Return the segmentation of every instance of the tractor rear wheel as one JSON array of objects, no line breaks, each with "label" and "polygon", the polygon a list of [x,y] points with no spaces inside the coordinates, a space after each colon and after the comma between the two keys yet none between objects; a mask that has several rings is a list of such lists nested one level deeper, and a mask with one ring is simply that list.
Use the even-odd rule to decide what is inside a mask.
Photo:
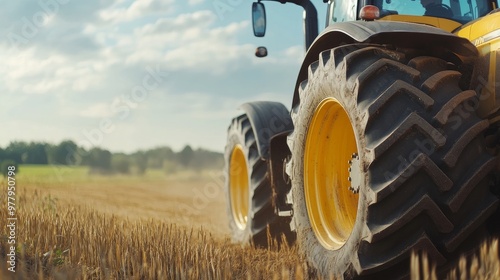
[{"label": "tractor rear wheel", "polygon": [[309,66],[309,78],[300,85],[298,105],[292,109],[294,132],[287,138],[292,157],[286,168],[292,183],[293,218],[291,225],[296,231],[299,249],[322,277],[351,278],[359,276],[396,278],[405,276],[409,271],[409,258],[412,251],[425,250],[432,261],[441,267],[478,242],[476,237],[481,235],[485,221],[497,208],[498,200],[490,191],[490,175],[497,161],[485,149],[482,132],[488,127],[488,121],[477,117],[469,102],[474,101],[475,92],[461,89],[461,74],[451,62],[413,50],[392,50],[376,45],[348,45],[321,52],[318,61]]}]

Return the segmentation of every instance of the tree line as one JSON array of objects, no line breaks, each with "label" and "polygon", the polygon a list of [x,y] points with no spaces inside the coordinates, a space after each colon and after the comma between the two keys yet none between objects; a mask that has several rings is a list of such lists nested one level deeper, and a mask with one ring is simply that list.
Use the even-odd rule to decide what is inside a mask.
[{"label": "tree line", "polygon": [[224,162],[222,154],[202,149],[193,149],[187,144],[181,151],[177,152],[168,147],[160,147],[128,154],[124,153],[113,153],[105,149],[97,147],[86,149],[77,145],[76,143],[70,140],[65,140],[56,145],[42,142],[29,142],[18,141],[12,142],[5,148],[0,148],[0,168],[3,172],[10,165],[28,164],[51,165],[84,166],[88,166],[91,173],[108,174],[129,174],[133,173],[137,174],[141,174],[145,173],[147,169],[161,169],[168,173],[174,173],[182,169],[186,169],[198,171],[205,169],[217,169],[222,168]]}]

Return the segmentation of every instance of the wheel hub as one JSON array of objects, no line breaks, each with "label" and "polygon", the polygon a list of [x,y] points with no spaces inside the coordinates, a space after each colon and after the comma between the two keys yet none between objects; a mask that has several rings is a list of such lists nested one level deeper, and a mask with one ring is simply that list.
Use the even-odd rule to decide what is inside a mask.
[{"label": "wheel hub", "polygon": [[348,161],[349,165],[348,169],[349,173],[348,181],[351,182],[349,189],[351,191],[355,194],[359,193],[361,181],[361,173],[359,156],[356,152],[352,154],[352,159]]}]

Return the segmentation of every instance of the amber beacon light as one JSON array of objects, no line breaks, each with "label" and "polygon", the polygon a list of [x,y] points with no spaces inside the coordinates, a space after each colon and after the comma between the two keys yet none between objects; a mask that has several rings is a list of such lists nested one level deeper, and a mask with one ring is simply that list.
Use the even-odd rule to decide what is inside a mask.
[{"label": "amber beacon light", "polygon": [[379,18],[380,16],[380,12],[379,8],[373,5],[367,5],[363,7],[360,12],[360,18],[363,20],[368,21],[372,21]]}]

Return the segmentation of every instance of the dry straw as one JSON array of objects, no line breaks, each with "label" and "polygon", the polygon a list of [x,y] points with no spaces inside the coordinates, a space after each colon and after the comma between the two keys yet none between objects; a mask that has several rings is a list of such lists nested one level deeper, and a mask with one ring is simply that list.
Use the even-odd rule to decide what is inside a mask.
[{"label": "dry straw", "polygon": [[[39,191],[29,192],[25,191],[18,195],[20,200],[18,214],[17,245],[16,249],[17,259],[16,273],[7,272],[6,261],[0,260],[0,279],[196,279],[309,279],[315,277],[294,247],[280,246],[267,250],[241,246],[233,244],[227,239],[216,238],[202,228],[185,228],[153,219],[137,221],[133,221],[97,212],[89,208],[65,204]],[[468,260],[463,257],[458,267],[449,273],[449,279],[500,279],[498,252],[498,240],[482,245],[479,255]],[[437,279],[433,268],[426,256],[414,254],[411,260],[412,268],[411,279]],[[2,227],[0,235],[3,239],[0,246],[0,259],[6,256],[7,244],[4,239],[7,235],[6,228]],[[5,221],[7,217],[5,211],[0,211],[0,220]],[[0,201],[5,201],[5,197],[0,194]]]}]

